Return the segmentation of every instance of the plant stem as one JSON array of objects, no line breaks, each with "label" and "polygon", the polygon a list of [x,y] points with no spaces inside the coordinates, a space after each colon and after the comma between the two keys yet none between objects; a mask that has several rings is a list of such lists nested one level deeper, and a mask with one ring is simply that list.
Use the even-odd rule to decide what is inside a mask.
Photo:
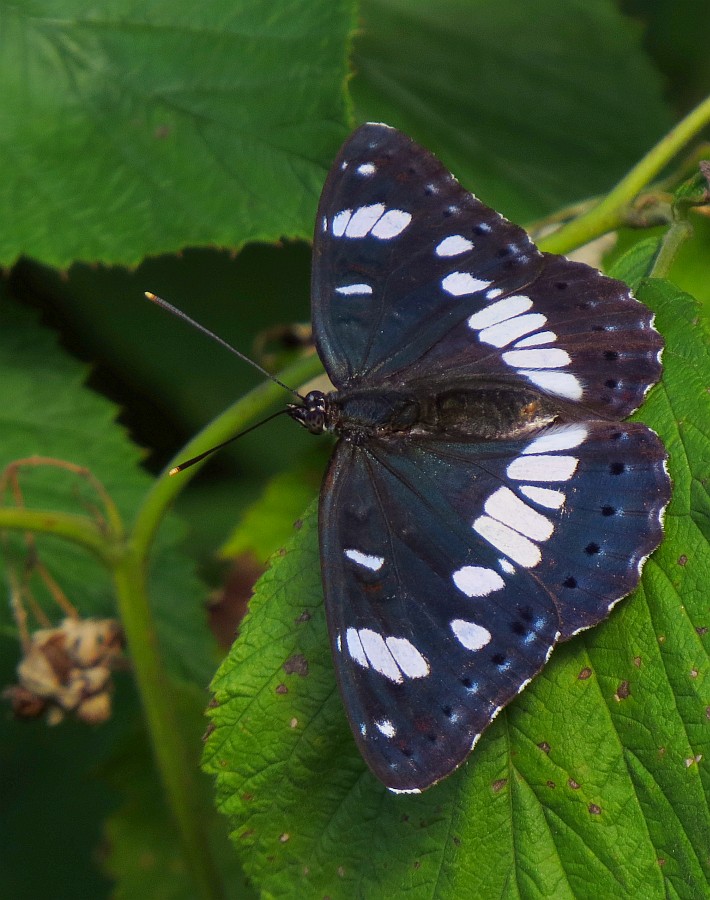
[{"label": "plant stem", "polygon": [[657,144],[645,155],[602,201],[589,211],[539,242],[541,249],[555,253],[564,253],[584,244],[622,225],[622,212],[637,195],[700,130],[710,122],[710,96],[703,101],[682,120]]},{"label": "plant stem", "polygon": [[0,531],[6,529],[49,534],[69,540],[85,548],[100,559],[109,569],[114,566],[121,553],[121,549],[116,542],[116,536],[104,533],[92,520],[85,516],[62,512],[29,509],[22,507],[0,507]]},{"label": "plant stem", "polygon": [[[121,616],[157,765],[169,805],[180,832],[186,856],[195,882],[204,898],[223,897],[219,875],[213,861],[200,814],[195,802],[194,775],[174,708],[168,680],[163,667],[145,583],[147,563],[153,540],[171,502],[201,467],[202,462],[172,478],[167,474],[174,465],[224,441],[264,415],[277,399],[283,401],[284,390],[268,381],[245,396],[210,424],[180,451],[155,483],[138,513],[129,540],[129,548],[120,563],[113,568]],[[298,385],[322,371],[321,361],[314,355],[294,364],[281,374],[284,383]]]},{"label": "plant stem", "polygon": [[145,579],[146,560],[129,547],[121,560],[113,569],[118,605],[156,763],[166,792],[168,803],[181,836],[187,864],[198,896],[210,900],[225,896],[220,876],[212,857],[197,800],[194,766],[189,765],[180,725],[171,698],[170,684],[162,664],[156,631],[148,600]]}]

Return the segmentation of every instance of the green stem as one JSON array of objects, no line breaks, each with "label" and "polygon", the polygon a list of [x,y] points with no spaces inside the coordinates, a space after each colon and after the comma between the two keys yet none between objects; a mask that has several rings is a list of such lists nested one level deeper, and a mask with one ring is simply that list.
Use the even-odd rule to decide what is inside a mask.
[{"label": "green stem", "polygon": [[[202,462],[174,477],[167,475],[172,466],[226,440],[263,415],[277,401],[284,402],[284,389],[268,381],[252,391],[211,423],[181,451],[154,484],[138,513],[130,537],[130,549],[114,571],[119,606],[133,665],[136,682],[144,710],[157,765],[171,811],[180,831],[186,857],[196,884],[205,898],[222,897],[222,889],[203,827],[202,817],[196,808],[193,767],[188,764],[189,755],[186,750],[173,704],[173,697],[162,662],[145,582],[147,561],[157,530],[173,500],[200,468]],[[284,370],[280,377],[285,383],[298,385],[322,371],[322,365],[314,354]]]},{"label": "green stem", "polygon": [[173,692],[162,664],[157,635],[148,600],[145,577],[146,560],[135,553],[134,548],[128,548],[120,562],[113,569],[119,612],[131,658],[135,677],[157,766],[172,814],[180,832],[186,860],[198,896],[210,900],[225,896],[219,872],[212,858],[197,798],[199,794],[195,781],[195,765],[190,765],[182,736],[182,729],[172,702]]},{"label": "green stem", "polygon": [[648,277],[663,278],[667,277],[673,262],[681,246],[692,234],[692,227],[688,221],[680,220],[672,224],[665,233]]},{"label": "green stem", "polygon": [[0,531],[7,529],[49,534],[69,540],[84,547],[97,557],[110,569],[114,566],[122,551],[115,537],[102,531],[93,521],[85,516],[61,512],[37,510],[18,507],[0,507]]},{"label": "green stem", "polygon": [[710,97],[708,97],[675,126],[616,186],[603,200],[587,213],[581,216],[539,242],[541,249],[555,253],[565,253],[619,227],[623,221],[623,211],[638,194],[697,133],[710,122]]}]

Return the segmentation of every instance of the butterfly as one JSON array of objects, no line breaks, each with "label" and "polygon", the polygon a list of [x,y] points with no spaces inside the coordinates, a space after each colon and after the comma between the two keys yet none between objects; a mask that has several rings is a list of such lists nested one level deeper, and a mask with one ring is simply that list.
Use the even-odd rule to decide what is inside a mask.
[{"label": "butterfly", "polygon": [[312,324],[318,353],[336,391],[311,393],[287,412],[312,433],[331,432],[338,437],[321,489],[319,511],[320,555],[328,626],[338,684],[356,743],[372,773],[394,792],[421,792],[464,763],[485,728],[544,666],[556,644],[604,620],[614,605],[637,586],[644,561],[662,540],[662,517],[671,493],[664,445],[643,423],[623,423],[660,376],[662,343],[651,313],[624,285],[586,265],[539,251],[526,233],[468,193],[433,155],[402,133],[383,124],[365,124],[348,137],[328,174],[318,209],[313,249]]}]

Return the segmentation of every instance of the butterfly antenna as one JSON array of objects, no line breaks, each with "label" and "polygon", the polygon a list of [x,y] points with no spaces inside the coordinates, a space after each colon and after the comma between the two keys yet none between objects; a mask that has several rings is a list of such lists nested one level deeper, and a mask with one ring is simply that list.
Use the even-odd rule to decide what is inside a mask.
[{"label": "butterfly antenna", "polygon": [[170,470],[169,475],[173,476],[189,468],[250,432],[280,415],[288,412],[288,409],[284,408],[247,428],[236,435],[198,455],[181,463]]},{"label": "butterfly antenna", "polygon": [[[184,321],[216,342],[241,359],[249,364],[272,381],[301,400],[305,399],[297,391],[282,382],[255,361],[238,350],[233,346],[213,332],[164,299],[146,290],[145,295],[147,299]],[[204,457],[198,457],[188,462],[189,466]],[[208,451],[207,455],[213,451]],[[219,449],[217,446],[214,450]]]}]

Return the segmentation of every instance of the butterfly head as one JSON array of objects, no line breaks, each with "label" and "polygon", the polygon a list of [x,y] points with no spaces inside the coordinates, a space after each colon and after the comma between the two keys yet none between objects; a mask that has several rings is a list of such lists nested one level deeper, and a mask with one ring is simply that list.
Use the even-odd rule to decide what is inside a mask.
[{"label": "butterfly head", "polygon": [[291,417],[313,434],[321,434],[327,427],[327,397],[322,391],[311,391],[305,397],[302,404],[288,404],[287,411]]}]

